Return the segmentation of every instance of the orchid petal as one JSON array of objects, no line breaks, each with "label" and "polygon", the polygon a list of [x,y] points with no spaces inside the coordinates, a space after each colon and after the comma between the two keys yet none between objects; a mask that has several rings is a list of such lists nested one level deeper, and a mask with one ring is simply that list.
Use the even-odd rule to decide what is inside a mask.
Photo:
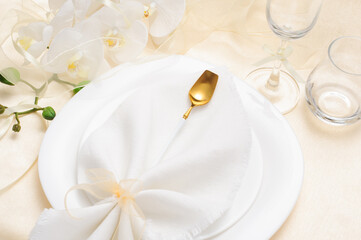
[{"label": "orchid petal", "polygon": [[104,51],[103,43],[100,41],[96,41],[89,44],[88,43],[88,47],[83,50],[86,57],[82,58],[80,62],[80,70],[83,70],[88,71],[87,72],[85,76],[82,72],[78,73],[83,75],[80,76],[84,79],[93,79],[98,71],[100,64],[101,60],[104,59],[104,54],[103,49]]},{"label": "orchid petal", "polygon": [[45,23],[43,22],[35,22],[27,25],[19,29],[19,33],[18,44],[35,58],[41,55],[45,50],[50,41],[53,32],[53,28]]},{"label": "orchid petal", "polygon": [[149,17],[150,25],[150,29],[149,31],[151,36],[158,37],[163,37],[168,35],[175,30],[179,23],[180,23],[185,11],[185,0],[154,0],[156,10],[154,14]]},{"label": "orchid petal", "polygon": [[102,32],[103,25],[101,22],[94,18],[90,18],[85,20],[84,20],[79,23],[75,25],[73,29],[77,31],[82,33],[82,34],[87,36],[89,38],[97,38],[102,37],[103,33]]},{"label": "orchid petal", "polygon": [[26,26],[20,28],[18,33],[20,38],[23,37],[30,37],[36,41],[41,41],[43,36],[43,29],[48,25],[44,22],[35,22],[31,23]]},{"label": "orchid petal", "polygon": [[103,33],[110,28],[112,28],[116,26],[119,27],[127,27],[127,19],[125,16],[125,14],[121,13],[115,9],[107,7],[103,7],[92,16],[92,19],[94,19],[102,23],[103,27]]},{"label": "orchid petal", "polygon": [[88,8],[87,13],[87,17],[90,17],[91,16],[96,12],[103,7],[103,5],[100,1],[94,0],[96,1],[91,1],[91,3]]},{"label": "orchid petal", "polygon": [[49,8],[55,11],[61,8],[61,6],[67,1],[65,0],[48,0],[49,6]]},{"label": "orchid petal", "polygon": [[123,1],[118,4],[114,4],[114,8],[105,6],[96,12],[92,17],[97,19],[103,23],[109,26],[115,26],[121,28],[129,27],[133,22],[137,20],[141,20],[143,16],[144,7],[141,3],[133,1]]},{"label": "orchid petal", "polygon": [[123,62],[128,61],[133,59],[141,53],[147,44],[148,38],[147,28],[146,28],[145,24],[140,21],[135,21],[130,28],[125,31],[124,32],[124,44],[121,46],[114,48],[110,53],[112,58],[117,62]]},{"label": "orchid petal", "polygon": [[34,57],[38,57],[43,53],[47,46],[47,44],[46,43],[42,41],[42,42],[35,43],[31,45],[27,51],[29,53]]},{"label": "orchid petal", "polygon": [[119,15],[119,13],[114,9],[112,9],[108,7],[104,7],[102,8],[92,15],[92,18],[99,21],[104,24],[108,26],[111,26],[116,25],[116,22],[121,21],[119,20],[124,21]]},{"label": "orchid petal", "polygon": [[[78,22],[84,19],[92,13],[93,13],[97,10],[102,6],[102,4],[96,1],[88,0],[49,0],[49,6],[54,12],[58,12],[55,14],[58,15],[61,10],[64,9],[69,10],[71,5],[73,9],[72,12],[72,16],[76,18],[75,20]],[[64,6],[67,5],[66,7]]]},{"label": "orchid petal", "polygon": [[68,50],[75,48],[76,47],[76,43],[80,44],[81,42],[82,34],[75,30],[70,28],[66,28],[59,32],[54,38],[52,42],[46,55],[43,57],[42,62],[44,65],[44,70],[55,73],[62,73],[66,71],[67,65],[67,61],[74,53]]},{"label": "orchid petal", "polygon": [[[94,14],[92,18],[96,19],[96,21],[102,23],[101,29],[102,35],[107,43],[108,47],[108,52],[113,61],[117,62],[121,62],[128,61],[135,58],[137,56],[142,52],[146,45],[148,40],[148,32],[146,27],[144,23],[138,20],[131,22],[127,22],[128,18],[114,8],[104,7]],[[137,8],[140,10],[139,3],[134,4],[129,4],[134,6],[133,11]],[[128,12],[132,11],[127,11],[127,16],[135,17],[137,14],[133,15]],[[126,0],[123,4],[128,4]]]},{"label": "orchid petal", "polygon": [[54,32],[54,30],[52,26],[48,25],[44,27],[42,34],[42,38],[44,43],[49,44],[51,40],[52,36]]},{"label": "orchid petal", "polygon": [[[65,28],[56,35],[51,44],[49,50],[42,60],[43,65],[45,70],[54,73],[63,73],[67,72],[70,73],[71,77],[83,79],[90,78],[98,71],[99,63],[100,59],[103,59],[103,45],[101,39],[94,38],[85,32],[81,32],[75,28]],[[76,59],[73,57],[78,56]]]},{"label": "orchid petal", "polygon": [[53,35],[57,34],[60,30],[67,27],[71,27],[73,23],[74,13],[74,6],[72,2],[72,0],[67,0],[61,7],[55,16],[50,23],[50,24],[53,28]]},{"label": "orchid petal", "polygon": [[88,0],[73,0],[74,7],[75,11],[75,15],[78,21],[85,19],[87,15],[89,9],[91,5],[92,1]]},{"label": "orchid petal", "polygon": [[129,21],[132,22],[136,20],[140,20],[143,18],[144,14],[144,5],[138,2],[132,1],[121,1],[118,5],[120,9],[126,9],[125,14]]}]

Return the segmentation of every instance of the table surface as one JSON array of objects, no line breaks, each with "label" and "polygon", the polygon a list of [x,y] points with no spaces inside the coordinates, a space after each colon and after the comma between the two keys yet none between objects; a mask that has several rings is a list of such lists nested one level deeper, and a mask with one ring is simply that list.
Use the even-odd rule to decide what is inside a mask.
[{"label": "table surface", "polygon": [[[272,240],[323,239],[361,239],[361,150],[360,146],[361,134],[361,122],[348,126],[334,126],[323,123],[310,112],[304,99],[304,84],[300,84],[301,92],[301,99],[295,110],[285,116],[298,137],[304,156],[305,166],[303,187],[295,207],[285,223],[272,238]],[[180,53],[226,67],[240,78],[244,78],[255,67],[250,64],[267,56],[262,50],[262,45],[267,44],[276,48],[279,41],[268,28],[264,12],[265,0],[247,0],[239,1],[233,0],[213,1],[198,0],[200,1],[189,1],[190,10],[187,19],[178,30],[174,42],[181,33],[184,39],[192,39],[176,50],[162,46],[162,50],[168,53]],[[43,209],[50,207],[40,185],[36,161],[32,164],[37,155],[46,126],[36,114],[22,119],[23,130],[19,135],[9,132],[0,142],[0,163],[2,167],[0,171],[0,182],[5,181],[7,172],[16,173],[29,169],[18,181],[0,192],[0,239],[13,240],[26,239]],[[324,4],[319,20],[315,27],[307,36],[292,43],[294,52],[289,60],[305,80],[310,72],[326,53],[328,44],[335,38],[342,35],[361,35],[361,2],[357,0],[327,0]],[[191,17],[196,15],[205,20],[199,6],[219,15],[224,11],[229,17],[221,24],[212,18],[209,22],[210,28],[204,31],[202,35],[194,36],[189,21],[195,21]],[[15,102],[19,99],[11,95],[15,90],[0,85],[0,103]],[[3,16],[13,3],[0,0],[0,16]],[[58,112],[69,97],[56,101],[55,107]],[[1,55],[0,62],[2,68],[5,64],[5,59]],[[232,6],[231,13],[226,6]],[[193,38],[189,38],[188,34],[193,34]]]}]

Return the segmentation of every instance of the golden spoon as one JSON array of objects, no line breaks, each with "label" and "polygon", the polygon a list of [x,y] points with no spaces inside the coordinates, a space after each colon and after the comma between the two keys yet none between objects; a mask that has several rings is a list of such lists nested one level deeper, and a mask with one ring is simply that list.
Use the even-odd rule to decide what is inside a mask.
[{"label": "golden spoon", "polygon": [[218,75],[206,69],[192,87],[189,92],[189,97],[191,101],[191,106],[183,116],[179,123],[177,127],[164,147],[161,153],[153,164],[153,166],[157,165],[161,160],[166,152],[169,146],[173,141],[184,124],[190,113],[193,107],[207,104],[211,99],[215,90],[217,83],[218,79]]},{"label": "golden spoon", "polygon": [[183,116],[184,119],[187,119],[193,107],[207,104],[211,99],[215,90],[217,83],[218,79],[218,75],[208,70],[207,70],[203,72],[203,73],[195,83],[192,87],[189,92],[189,97],[191,102],[191,106]]}]

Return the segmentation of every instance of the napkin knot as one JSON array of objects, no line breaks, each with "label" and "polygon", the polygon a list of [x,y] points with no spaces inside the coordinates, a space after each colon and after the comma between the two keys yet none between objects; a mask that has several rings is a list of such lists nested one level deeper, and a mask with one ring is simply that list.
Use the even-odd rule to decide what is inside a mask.
[{"label": "napkin knot", "polygon": [[[68,200],[69,193],[75,190],[81,190],[87,193],[91,196],[95,198],[98,202],[102,202],[115,201],[122,210],[124,212],[131,215],[135,215],[140,218],[145,219],[144,215],[137,205],[135,201],[135,196],[141,189],[139,180],[135,179],[122,180],[118,183],[113,173],[105,169],[98,168],[96,169],[88,169],[86,173],[91,182],[83,184],[78,184],[70,188],[66,194],[64,199],[65,203],[65,208],[68,213],[71,217],[76,218],[70,211],[67,204]],[[130,212],[130,209],[135,211]]]},{"label": "napkin knot", "polygon": [[[136,184],[141,182],[140,181],[135,179],[131,179],[129,180],[124,180],[115,185],[115,188],[112,193],[113,195],[117,200],[119,207],[123,207],[128,204],[136,205],[135,200],[135,198],[136,194],[140,191],[132,191],[132,187]],[[145,218],[142,213],[138,214],[143,218]],[[129,208],[125,208],[124,210],[128,209]]]},{"label": "napkin knot", "polygon": [[130,192],[126,190],[119,186],[114,193],[114,195],[118,198],[120,202],[124,202],[128,200],[134,200],[134,197],[129,193]]},{"label": "napkin knot", "polygon": [[[135,197],[141,189],[141,185],[139,180],[135,179],[122,180],[117,182],[115,175],[112,172],[102,168],[95,169],[89,169],[85,172],[90,182],[88,183],[75,185],[69,189],[65,196],[65,208],[69,216],[74,219],[83,219],[73,215],[68,207],[68,197],[69,193],[75,190],[81,190],[87,193],[89,197],[92,197],[96,199],[95,205],[101,205],[109,203],[113,206],[107,214],[107,217],[116,215],[116,219],[112,235],[110,239],[115,240],[125,239],[140,240],[143,234],[145,226],[145,217],[142,211],[137,204],[135,200]],[[93,238],[91,237],[88,239],[98,239],[96,231],[95,230]]]}]

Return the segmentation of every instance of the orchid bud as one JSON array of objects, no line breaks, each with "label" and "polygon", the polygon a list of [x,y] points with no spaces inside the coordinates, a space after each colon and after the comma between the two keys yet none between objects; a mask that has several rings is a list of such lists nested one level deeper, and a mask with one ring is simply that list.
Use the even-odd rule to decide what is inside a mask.
[{"label": "orchid bud", "polygon": [[21,125],[17,123],[18,124],[14,124],[12,128],[13,131],[16,132],[20,132],[21,128]]},{"label": "orchid bud", "polygon": [[43,110],[42,115],[44,119],[49,120],[53,120],[55,118],[56,114],[55,110],[52,107],[48,106],[49,107],[45,107]]}]

